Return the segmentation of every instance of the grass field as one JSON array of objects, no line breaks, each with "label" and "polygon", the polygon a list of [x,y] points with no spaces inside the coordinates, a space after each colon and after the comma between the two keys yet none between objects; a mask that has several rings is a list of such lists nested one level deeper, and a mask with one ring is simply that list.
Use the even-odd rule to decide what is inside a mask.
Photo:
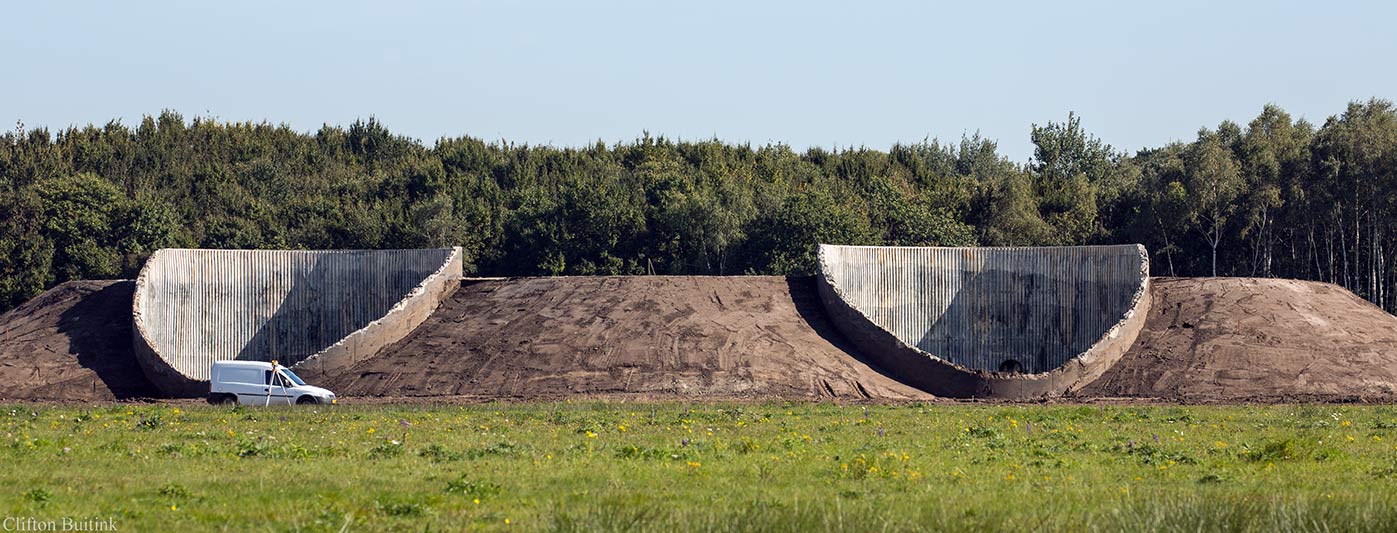
[{"label": "grass field", "polygon": [[1344,406],[1209,407],[956,405],[846,406],[827,404],[727,404],[540,403],[461,406],[341,406],[329,408],[217,408],[199,405],[5,406],[0,414],[0,513],[50,521],[110,518],[121,531],[193,530],[279,531],[523,529],[578,530],[1256,530],[1397,530],[1397,408]]}]

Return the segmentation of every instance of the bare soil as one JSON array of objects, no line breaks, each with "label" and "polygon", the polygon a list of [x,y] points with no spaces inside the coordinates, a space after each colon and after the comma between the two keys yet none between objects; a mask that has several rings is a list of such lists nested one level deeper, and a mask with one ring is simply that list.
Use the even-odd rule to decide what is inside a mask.
[{"label": "bare soil", "polygon": [[[863,360],[827,322],[810,278],[754,277],[563,277],[465,282],[423,325],[399,343],[337,375],[312,380],[360,401],[458,403],[494,400],[619,399],[821,399],[885,401],[930,400],[931,396],[893,380]],[[1397,319],[1344,289],[1330,284],[1289,280],[1237,278],[1153,278],[1154,305],[1134,346],[1115,367],[1065,402],[1199,403],[1397,401]],[[77,402],[145,398],[157,394],[136,363],[131,350],[131,281],[81,281],[63,284],[0,316],[0,399]]]},{"label": "bare soil", "polygon": [[72,281],[61,284],[0,316],[0,399],[81,401],[116,400],[154,396],[158,392],[145,377],[133,355],[131,314],[134,283],[130,281]]},{"label": "bare soil", "polygon": [[599,396],[650,399],[826,398],[896,400],[932,398],[927,394],[895,381],[861,360],[825,319],[812,278],[756,277],[562,277],[466,282],[431,318],[400,343],[324,382],[328,388],[349,396],[444,396],[525,399]]},{"label": "bare soil", "polygon": [[1128,398],[1152,398],[1191,403],[1392,401],[1397,390],[1397,318],[1339,286],[1325,283],[1275,279],[1243,278],[1152,278],[1153,305],[1144,328],[1129,352],[1106,374],[1079,392],[1081,398],[1119,397]]}]

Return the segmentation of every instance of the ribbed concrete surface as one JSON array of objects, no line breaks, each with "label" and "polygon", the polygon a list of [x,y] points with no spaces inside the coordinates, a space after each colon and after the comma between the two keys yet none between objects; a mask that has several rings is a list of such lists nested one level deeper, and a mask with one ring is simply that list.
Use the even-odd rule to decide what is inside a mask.
[{"label": "ribbed concrete surface", "polygon": [[1089,348],[1128,311],[1142,283],[1141,268],[1142,257],[1136,246],[1111,246],[1027,248],[963,248],[822,246],[825,273],[852,305],[907,344],[967,368],[995,371],[1007,360],[1018,360],[1025,372],[1034,373],[1054,369]]},{"label": "ribbed concrete surface", "polygon": [[199,395],[198,384],[207,381],[211,363],[218,360],[275,360],[292,367],[381,319],[434,276],[460,276],[460,249],[346,251],[202,250],[166,249],[152,255],[137,281],[134,306],[137,353],[152,380],[166,392],[178,395]]},{"label": "ribbed concrete surface", "polygon": [[[1060,394],[1084,378],[1094,377],[1115,361],[1135,335],[1148,300],[1148,257],[1139,245],[1074,247],[1013,248],[866,247],[821,245],[820,256],[822,297],[837,326],[872,358],[935,393],[955,396]],[[1056,371],[1049,380],[1033,377]],[[1018,372],[999,372],[1013,366]]]}]

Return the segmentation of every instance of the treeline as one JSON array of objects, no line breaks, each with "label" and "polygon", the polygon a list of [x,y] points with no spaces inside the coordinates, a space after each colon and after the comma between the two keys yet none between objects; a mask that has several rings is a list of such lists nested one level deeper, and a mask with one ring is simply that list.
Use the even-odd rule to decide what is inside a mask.
[{"label": "treeline", "polygon": [[48,287],[70,279],[133,277],[148,254],[161,247],[250,248],[404,248],[460,245],[467,254],[470,272],[481,275],[720,274],[799,274],[813,271],[816,242],[884,245],[1060,245],[1143,242],[1151,251],[1155,275],[1221,275],[1289,277],[1338,283],[1392,311],[1397,303],[1391,289],[1397,269],[1385,259],[1397,239],[1397,112],[1389,101],[1356,102],[1318,128],[1271,105],[1245,126],[1227,122],[1199,131],[1196,139],[1127,154],[1084,132],[1077,117],[1030,128],[1036,154],[1026,165],[1001,157],[994,142],[972,135],[954,143],[898,144],[885,151],[862,148],[835,150],[725,144],[719,141],[680,142],[648,135],[629,143],[571,148],[518,145],[464,137],[440,140],[431,146],[392,133],[374,119],[306,134],[265,123],[225,123],[164,112],[133,128],[118,122],[54,132],[21,125],[0,137],[0,308],[10,308]]}]

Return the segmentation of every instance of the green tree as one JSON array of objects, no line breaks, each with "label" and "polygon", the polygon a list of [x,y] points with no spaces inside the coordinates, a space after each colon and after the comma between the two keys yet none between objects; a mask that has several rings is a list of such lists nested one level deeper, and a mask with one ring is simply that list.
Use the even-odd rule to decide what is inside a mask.
[{"label": "green tree", "polygon": [[1374,99],[1364,103],[1352,102],[1341,116],[1330,118],[1316,135],[1313,145],[1315,183],[1310,187],[1317,193],[1316,204],[1328,207],[1326,215],[1330,220],[1327,240],[1336,241],[1339,249],[1337,265],[1331,263],[1328,270],[1341,272],[1338,277],[1343,285],[1374,301],[1391,305],[1391,296],[1387,290],[1390,266],[1386,263],[1384,250],[1391,247],[1392,232],[1388,228],[1397,195],[1397,111],[1391,102]]},{"label": "green tree", "polygon": [[1191,147],[1185,158],[1186,188],[1190,200],[1189,218],[1208,244],[1211,251],[1211,275],[1218,276],[1217,254],[1224,236],[1224,231],[1230,218],[1237,209],[1236,201],[1244,186],[1237,163],[1232,152],[1224,143],[1224,138],[1218,134],[1203,128],[1199,133],[1198,141]]},{"label": "green tree", "polygon": [[408,208],[405,226],[396,241],[402,243],[403,247],[422,248],[432,248],[457,246],[463,244],[466,228],[462,220],[456,215],[454,203],[451,198],[442,193],[413,203]]},{"label": "green tree", "polygon": [[1308,123],[1292,121],[1290,115],[1275,105],[1266,105],[1259,116],[1250,123],[1241,141],[1241,169],[1246,182],[1246,193],[1242,201],[1243,219],[1240,238],[1249,242],[1252,252],[1249,260],[1251,275],[1272,276],[1273,272],[1277,227],[1277,217],[1281,215],[1288,202],[1297,200],[1299,185],[1308,169],[1309,145],[1312,134]]},{"label": "green tree", "polygon": [[115,245],[119,236],[116,227],[120,218],[126,211],[126,200],[112,183],[92,174],[84,173],[75,175],[43,180],[33,186],[41,206],[44,236],[54,245],[54,277],[57,282],[79,279],[100,279],[113,277],[121,273],[121,257]]},{"label": "green tree", "polygon": [[1240,274],[1288,276],[1340,283],[1390,310],[1397,310],[1397,271],[1386,258],[1397,242],[1392,220],[1397,209],[1397,116],[1387,100],[1355,102],[1317,129],[1271,105],[1244,128],[1226,121],[1192,142],[1143,149],[1128,158],[1084,131],[1077,116],[1029,130],[1036,152],[1025,166],[1003,158],[994,142],[974,134],[949,144],[932,139],[887,150],[811,148],[799,153],[787,146],[675,141],[647,134],[631,142],[563,148],[453,137],[428,146],[396,134],[372,117],[344,127],[327,126],[309,135],[268,123],[229,123],[163,111],[130,128],[118,121],[54,131],[20,126],[0,137],[0,304],[8,307],[64,279],[132,275],[148,253],[165,246],[248,248],[393,248],[460,244],[473,261],[467,268],[485,275],[657,273],[811,273],[816,242],[914,245],[1144,243],[1155,257],[1156,270],[1173,275]]},{"label": "green tree", "polygon": [[1086,133],[1080,124],[1080,118],[1071,112],[1065,123],[1049,123],[1045,126],[1032,125],[1031,139],[1036,148],[1030,167],[1036,178],[1036,193],[1041,197],[1039,210],[1043,219],[1055,229],[1055,235],[1052,244],[1084,244],[1099,232],[1097,199],[1098,187],[1109,178],[1118,158],[1109,145]]},{"label": "green tree", "polygon": [[1141,205],[1135,212],[1138,217],[1134,224],[1143,229],[1140,233],[1146,241],[1158,239],[1151,250],[1155,257],[1163,256],[1170,276],[1177,276],[1174,257],[1185,250],[1182,245],[1190,224],[1190,195],[1185,185],[1188,181],[1185,158],[1188,148],[1180,143],[1173,143],[1162,148],[1142,152],[1136,156],[1136,162],[1141,170],[1141,186],[1138,191],[1138,201]]},{"label": "green tree", "polygon": [[151,253],[162,248],[187,247],[192,245],[191,239],[184,231],[171,208],[166,204],[159,201],[148,200],[135,203],[121,215],[119,226],[114,229],[118,244],[117,249],[122,258],[121,267],[123,276],[134,277]]},{"label": "green tree", "polygon": [[0,192],[0,309],[8,309],[36,295],[53,283],[52,263],[54,256],[53,242],[44,236],[44,220],[39,198],[29,190],[14,192]]},{"label": "green tree", "polygon": [[748,241],[749,271],[782,275],[803,275],[815,273],[817,264],[816,253],[818,244],[869,244],[873,239],[865,218],[837,200],[829,192],[814,190],[790,195],[778,210],[757,216]]},{"label": "green tree", "polygon": [[1023,174],[1012,174],[993,182],[985,184],[976,202],[975,210],[983,238],[982,243],[994,246],[1023,246],[1049,244],[1058,241],[1057,229],[1043,219],[1038,209],[1039,197],[1034,193],[1032,178]]}]

